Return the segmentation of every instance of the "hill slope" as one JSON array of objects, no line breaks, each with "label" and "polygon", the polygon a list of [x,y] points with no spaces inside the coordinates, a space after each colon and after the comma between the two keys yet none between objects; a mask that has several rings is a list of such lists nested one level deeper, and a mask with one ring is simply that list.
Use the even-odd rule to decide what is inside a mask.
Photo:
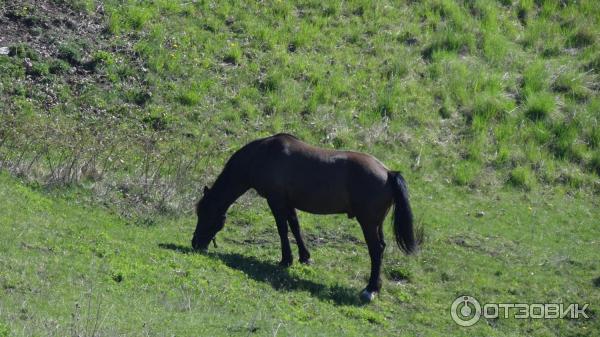
[{"label": "hill slope", "polygon": [[255,138],[285,130],[320,146],[361,150],[375,154],[390,166],[408,172],[410,180],[425,179],[477,189],[497,189],[505,185],[527,190],[552,187],[598,192],[600,161],[599,99],[598,95],[600,4],[596,1],[461,1],[439,0],[406,3],[357,1],[328,4],[318,1],[302,1],[295,5],[284,1],[245,4],[157,1],[106,1],[101,5],[85,0],[18,2],[4,0],[0,8],[6,33],[0,42],[11,53],[0,56],[0,103],[4,112],[1,117],[0,164],[16,173],[53,185],[94,180],[94,194],[115,205],[126,201],[149,206],[145,211],[174,212],[188,211],[202,181],[210,183],[226,158],[237,148]]},{"label": "hill slope", "polygon": [[[0,335],[244,335],[397,335],[582,336],[598,332],[599,245],[600,89],[600,1],[460,1],[440,0],[397,2],[344,1],[339,3],[268,1],[247,4],[201,1],[174,1],[0,0],[0,313]],[[404,257],[394,246],[385,252],[383,293],[367,307],[357,302],[370,266],[358,224],[344,217],[299,215],[316,264],[278,269],[279,245],[273,219],[263,200],[250,192],[232,208],[218,246],[205,256],[188,251],[194,221],[192,205],[203,185],[212,183],[227,158],[247,141],[284,130],[318,146],[370,152],[408,179],[415,218],[428,234],[424,250],[413,258]],[[458,295],[472,294],[482,302],[592,303],[590,320],[484,320],[469,328],[460,328],[450,319],[449,306]]]},{"label": "hill slope", "polygon": [[[126,335],[235,336],[261,335],[302,336],[384,336],[413,335],[564,336],[587,335],[600,330],[596,304],[600,302],[598,287],[598,207],[580,198],[499,194],[492,198],[482,195],[463,198],[450,190],[421,186],[413,196],[413,205],[430,232],[425,248],[415,257],[407,258],[395,247],[388,248],[384,261],[384,290],[376,301],[368,305],[358,304],[358,294],[366,282],[369,268],[367,253],[357,224],[343,217],[300,215],[316,263],[309,267],[296,264],[288,270],[275,267],[279,257],[279,245],[275,227],[264,203],[255,203],[252,208],[233,207],[225,230],[218,236],[219,246],[206,255],[189,253],[189,242],[194,224],[190,218],[183,221],[157,220],[157,227],[134,226],[104,211],[80,204],[77,193],[51,198],[27,187],[2,174],[0,178],[0,293],[0,335],[98,336]],[[453,299],[462,294],[473,295],[483,303],[505,302],[591,303],[591,319],[529,320],[501,319],[480,322],[469,328],[461,328],[451,320],[449,309]],[[465,214],[465,209],[484,210],[484,217],[475,217],[474,212]],[[432,205],[430,195],[443,196]]]}]

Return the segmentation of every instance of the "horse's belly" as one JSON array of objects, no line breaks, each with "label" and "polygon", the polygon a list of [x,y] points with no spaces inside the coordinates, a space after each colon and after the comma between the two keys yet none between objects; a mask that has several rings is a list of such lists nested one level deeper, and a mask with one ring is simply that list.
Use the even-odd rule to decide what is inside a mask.
[{"label": "horse's belly", "polygon": [[347,195],[341,191],[337,192],[329,191],[313,191],[315,190],[304,193],[291,193],[288,198],[293,207],[303,211],[315,214],[329,214],[346,213],[350,211],[349,203],[347,199]]},{"label": "horse's belly", "polygon": [[344,207],[324,207],[317,205],[297,205],[293,207],[295,208],[302,211],[314,214],[333,214],[348,213],[349,211]]}]

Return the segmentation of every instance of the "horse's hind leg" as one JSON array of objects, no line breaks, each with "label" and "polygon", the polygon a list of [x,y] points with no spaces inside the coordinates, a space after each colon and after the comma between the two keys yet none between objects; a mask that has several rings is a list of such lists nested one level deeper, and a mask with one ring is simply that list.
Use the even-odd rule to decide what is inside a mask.
[{"label": "horse's hind leg", "polygon": [[294,208],[290,208],[289,213],[288,220],[290,228],[296,240],[299,251],[299,262],[306,264],[310,264],[313,262],[310,258],[310,254],[304,243],[299,224],[296,212]]},{"label": "horse's hind leg", "polygon": [[370,301],[374,298],[375,294],[381,290],[382,283],[380,275],[383,252],[385,248],[385,244],[383,240],[382,230],[379,229],[382,225],[382,221],[377,221],[358,218],[366,241],[371,261],[371,273],[368,284],[361,294],[362,300]]},{"label": "horse's hind leg", "polygon": [[267,201],[270,208],[274,216],[276,223],[281,242],[282,258],[279,264],[284,267],[291,266],[293,262],[292,254],[289,240],[288,235],[288,226],[287,221],[289,214],[288,210],[285,204],[282,200],[273,198],[269,198]]},{"label": "horse's hind leg", "polygon": [[384,238],[383,227],[383,223],[381,223],[378,227],[378,231],[379,237],[382,247],[382,255],[384,250],[385,251],[386,244]]}]

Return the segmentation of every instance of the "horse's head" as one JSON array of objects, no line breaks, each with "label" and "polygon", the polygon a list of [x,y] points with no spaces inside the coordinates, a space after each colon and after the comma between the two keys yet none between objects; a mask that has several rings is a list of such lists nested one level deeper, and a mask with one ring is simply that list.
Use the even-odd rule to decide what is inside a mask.
[{"label": "horse's head", "polygon": [[211,240],[213,240],[218,232],[223,228],[225,220],[225,213],[219,210],[210,197],[210,191],[206,186],[204,189],[204,195],[197,205],[196,211],[198,219],[196,228],[192,240],[192,247],[196,250],[206,250]]}]

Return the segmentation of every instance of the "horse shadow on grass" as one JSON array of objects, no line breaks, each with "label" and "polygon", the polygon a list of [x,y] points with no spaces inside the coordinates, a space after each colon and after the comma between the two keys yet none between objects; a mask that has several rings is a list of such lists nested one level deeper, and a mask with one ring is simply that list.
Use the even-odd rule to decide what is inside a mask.
[{"label": "horse shadow on grass", "polygon": [[358,291],[355,289],[339,285],[330,286],[303,279],[295,275],[291,275],[288,269],[274,264],[263,261],[251,256],[247,256],[235,253],[217,252],[201,253],[194,251],[191,247],[170,243],[159,243],[158,246],[163,249],[169,249],[184,254],[203,254],[220,260],[229,267],[240,271],[257,281],[268,283],[277,291],[308,291],[314,296],[325,301],[331,301],[338,305],[352,305],[359,306],[365,304],[359,300]]}]

